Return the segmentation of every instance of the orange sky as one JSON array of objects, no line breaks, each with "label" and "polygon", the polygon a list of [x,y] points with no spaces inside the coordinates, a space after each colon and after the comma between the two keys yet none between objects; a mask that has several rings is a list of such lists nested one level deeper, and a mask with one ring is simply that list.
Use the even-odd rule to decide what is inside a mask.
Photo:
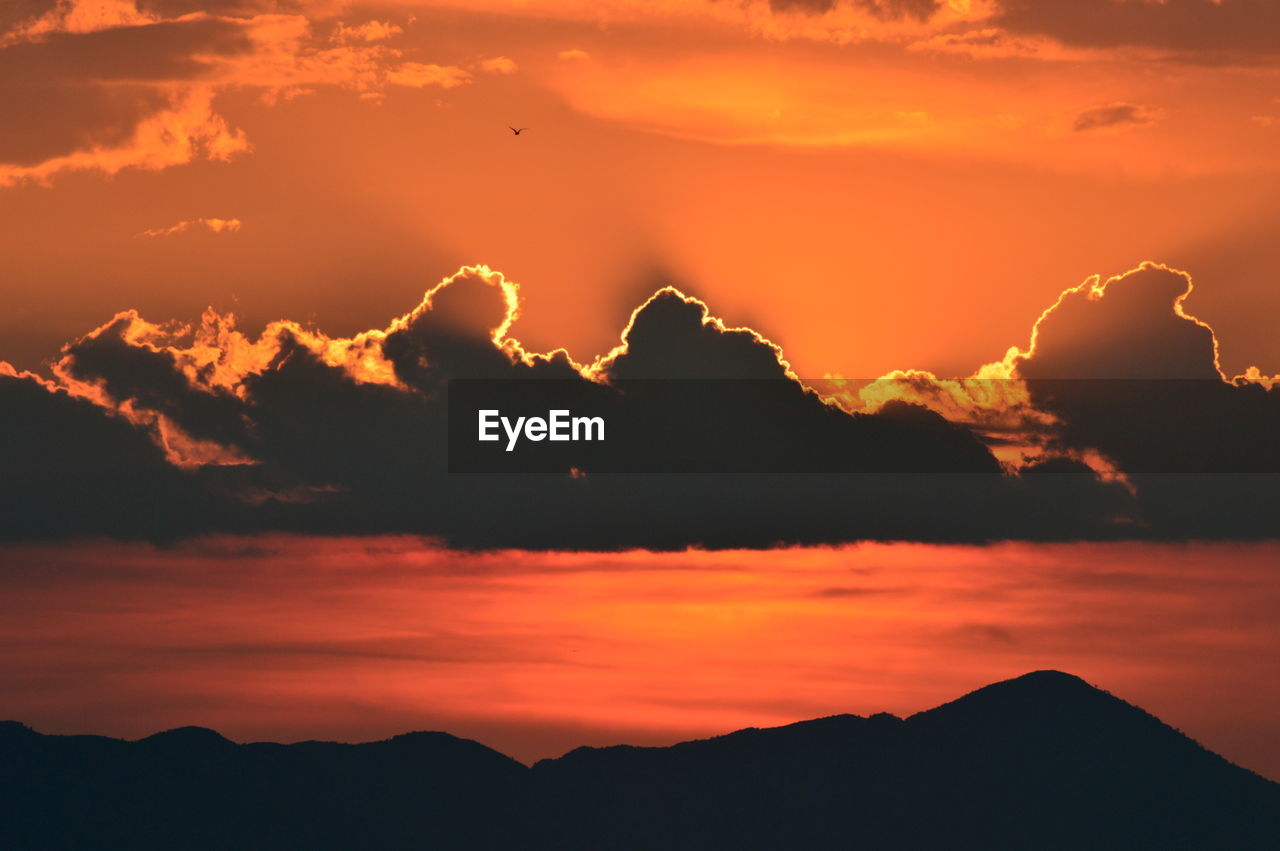
[{"label": "orange sky", "polygon": [[[964,376],[1028,343],[1033,322],[1069,288],[1156,261],[1195,276],[1183,309],[1213,326],[1224,375],[1280,369],[1280,240],[1280,4],[1224,0],[387,0],[17,0],[0,7],[0,374],[48,370],[63,345],[132,308],[152,323],[197,322],[206,306],[234,314],[250,340],[271,320],[291,319],[337,340],[402,317],[463,264],[484,264],[520,284],[521,310],[510,332],[531,352],[564,347],[582,365],[609,351],[634,308],[665,283],[703,300],[728,326],[750,326],[781,346],[799,376],[875,376],[906,367]],[[994,680],[1055,666],[1134,701],[1239,763],[1280,778],[1276,545],[1134,544],[944,548],[914,545],[655,555],[451,554],[410,539],[263,538],[211,538],[169,546],[71,542],[0,547],[0,712],[46,731],[142,735],[170,725],[205,724],[236,738],[375,738],[415,728],[447,729],[529,760],[585,744],[661,742],[838,712],[917,711]],[[1161,290],[1156,319],[1179,304]]]},{"label": "orange sky", "polygon": [[[416,303],[426,288],[464,263],[484,263],[521,282],[528,304],[516,333],[538,351],[565,344],[581,361],[605,350],[638,300],[668,281],[704,298],[728,321],[755,326],[784,346],[800,374],[876,375],[907,366],[961,374],[1023,341],[1029,321],[1065,287],[1151,259],[1189,270],[1201,284],[1193,308],[1219,330],[1227,372],[1280,359],[1268,318],[1280,304],[1275,239],[1280,99],[1274,44],[1252,33],[1273,23],[1273,12],[1236,1],[1176,0],[1090,33],[1057,18],[1053,1],[1029,17],[1015,0],[941,3],[931,18],[894,14],[931,5],[791,3],[620,0],[361,4],[347,2],[28,0],[0,17],[0,70],[8,114],[21,116],[0,148],[1,357],[34,368],[66,341],[129,306],[149,317],[192,319],[208,304],[242,313],[247,329],[281,317],[313,321],[334,336],[365,328]],[[532,127],[516,139],[506,125]]]},{"label": "orange sky", "polygon": [[409,538],[307,539],[280,537],[202,539],[170,548],[107,544],[6,546],[0,588],[0,708],[43,732],[88,732],[135,737],[182,724],[208,725],[237,740],[374,739],[413,729],[444,729],[531,761],[584,744],[659,743],[843,712],[918,712],[984,684],[1046,667],[1070,671],[1146,709],[1243,766],[1280,778],[1280,729],[1274,673],[1280,660],[1276,545],[1094,545],[951,547],[903,544],[745,552],[644,554],[451,554]]}]

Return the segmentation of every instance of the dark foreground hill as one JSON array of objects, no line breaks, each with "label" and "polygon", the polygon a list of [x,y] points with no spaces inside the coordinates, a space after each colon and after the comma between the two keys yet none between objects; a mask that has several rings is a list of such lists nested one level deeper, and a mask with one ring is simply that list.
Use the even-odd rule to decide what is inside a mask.
[{"label": "dark foreground hill", "polygon": [[1280,847],[1280,786],[1233,765],[1148,714],[1065,673],[1039,672],[993,685],[911,718],[838,716],[659,748],[583,748],[529,768],[476,743],[439,733],[416,733],[370,744],[234,744],[211,731],[186,727],[133,742],[90,736],[44,736],[13,722],[0,724],[0,848],[340,849],[529,848],[617,849],[976,848],[1268,849]]}]

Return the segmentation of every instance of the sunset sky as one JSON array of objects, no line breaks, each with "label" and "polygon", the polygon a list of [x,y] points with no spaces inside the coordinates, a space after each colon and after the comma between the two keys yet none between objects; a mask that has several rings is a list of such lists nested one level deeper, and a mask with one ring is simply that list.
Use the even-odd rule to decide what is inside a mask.
[{"label": "sunset sky", "polygon": [[[0,713],[47,731],[137,736],[186,723],[213,725],[234,738],[359,740],[430,727],[473,737],[526,760],[585,744],[656,743],[846,711],[911,713],[996,679],[1053,666],[1142,705],[1242,765],[1280,779],[1277,473],[1280,400],[1280,5],[1254,0],[224,0],[16,0],[0,11]],[[585,474],[462,483],[442,469],[441,388],[454,377],[557,377],[589,391],[633,378],[769,378],[788,384],[778,417],[798,443],[836,459],[850,435],[892,434],[886,458],[931,458],[921,471],[989,475],[990,486],[816,483],[796,477],[687,485]],[[1076,391],[1046,389],[1052,379],[1126,379],[1142,384]]]},{"label": "sunset sky", "polygon": [[[413,306],[428,287],[463,264],[484,263],[521,283],[526,300],[517,335],[537,351],[564,345],[581,361],[608,350],[631,309],[661,283],[674,283],[782,344],[801,375],[874,375],[909,366],[960,375],[1026,341],[1027,325],[1063,288],[1152,260],[1189,270],[1201,284],[1192,306],[1219,330],[1229,370],[1280,360],[1271,318],[1277,308],[1277,152],[1280,148],[1280,10],[1245,0],[942,2],[541,0],[382,4],[193,0],[23,0],[0,11],[4,128],[0,149],[0,247],[4,260],[3,358],[34,369],[67,341],[129,307],[154,320],[194,320],[207,305],[239,313],[249,329],[280,317],[315,323],[333,336],[368,328]],[[507,125],[531,127],[516,139]]]}]

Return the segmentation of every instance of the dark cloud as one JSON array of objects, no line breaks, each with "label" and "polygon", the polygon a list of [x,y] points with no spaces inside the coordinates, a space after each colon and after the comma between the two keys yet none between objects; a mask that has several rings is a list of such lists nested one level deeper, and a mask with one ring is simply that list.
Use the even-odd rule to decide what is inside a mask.
[{"label": "dark cloud", "polygon": [[622,337],[627,349],[606,362],[605,369],[609,377],[615,379],[786,379],[788,374],[779,350],[750,329],[729,329],[709,318],[705,307],[680,295],[677,291],[667,288],[660,291],[637,312]]},{"label": "dark cloud", "polygon": [[307,11],[305,0],[137,0],[136,5],[139,11],[167,18],[202,12],[214,15],[250,16],[255,14],[272,13],[294,14]]},{"label": "dark cloud", "polygon": [[[1149,265],[1120,278],[1071,289],[1037,323],[1034,350],[1015,362],[1038,404],[1064,420],[1055,438],[1062,451],[1007,476],[975,432],[924,407],[893,400],[871,413],[850,413],[825,403],[792,376],[778,348],[751,330],[725,327],[702,303],[665,288],[636,311],[617,350],[590,367],[578,367],[564,353],[532,354],[506,334],[517,310],[515,288],[485,269],[466,270],[430,292],[419,307],[382,330],[335,341],[289,323],[273,324],[256,343],[208,320],[193,342],[126,313],[65,349],[57,371],[84,399],[10,372],[1,383],[5,416],[0,452],[7,493],[20,495],[0,516],[1,537],[57,536],[89,532],[168,539],[204,531],[405,532],[437,537],[455,546],[595,549],[765,546],[875,539],[945,541],[1106,539],[1120,537],[1271,537],[1279,531],[1258,497],[1277,477],[1260,476],[1243,488],[1230,475],[1276,427],[1277,396],[1255,384],[1235,388],[1216,373],[1212,331],[1180,311],[1190,281],[1179,273]],[[607,409],[618,430],[596,455],[573,443],[555,467],[481,474],[450,472],[451,405],[475,422],[449,390],[451,379],[494,381],[545,407],[550,393],[568,393],[572,404]],[[1088,449],[1112,458],[1129,478],[1105,480],[1082,462]],[[1194,476],[1171,485],[1138,478],[1165,469]],[[1192,479],[1209,498],[1185,499]]]},{"label": "dark cloud", "polygon": [[471,78],[461,67],[444,67],[406,59],[400,50],[372,42],[333,44],[325,28],[315,23],[340,11],[338,6],[317,10],[298,3],[164,0],[136,6],[128,3],[99,7],[62,4],[52,8],[26,3],[19,14],[6,17],[0,36],[0,109],[20,130],[0,135],[0,188],[26,181],[45,182],[61,172],[94,170],[112,174],[131,168],[158,170],[202,159],[225,161],[250,149],[248,139],[214,110],[215,97],[228,89],[251,88],[275,95],[323,85],[371,94],[391,86],[452,88]]},{"label": "dark cloud", "polygon": [[36,82],[51,84],[77,84],[190,80],[209,72],[211,57],[233,56],[247,51],[252,47],[243,26],[235,21],[205,18],[185,21],[164,21],[142,26],[118,27],[85,33],[52,32],[36,40],[13,44],[0,50],[0,84],[28,86]]},{"label": "dark cloud", "polygon": [[10,117],[0,138],[0,162],[21,166],[33,166],[50,158],[93,147],[113,147],[125,143],[133,134],[139,122],[167,106],[169,101],[165,93],[149,87],[124,85],[117,86],[70,87],[52,83],[19,87],[7,84],[0,78],[0,114]]},{"label": "dark cloud", "polygon": [[197,486],[193,478],[172,466],[142,429],[92,403],[46,387],[33,378],[0,374],[0,537],[39,538],[83,534],[169,539],[197,533],[212,526],[233,526],[225,501]]},{"label": "dark cloud", "polygon": [[771,10],[777,12],[800,12],[808,14],[825,14],[837,5],[838,0],[768,0]]},{"label": "dark cloud", "polygon": [[1017,364],[1018,374],[1026,378],[1034,403],[1060,418],[1059,440],[1068,445],[1097,449],[1126,471],[1140,496],[1141,522],[1190,535],[1250,537],[1250,530],[1275,530],[1274,506],[1280,487],[1280,449],[1274,437],[1280,432],[1280,394],[1256,382],[1224,380],[1217,364],[1217,342],[1211,328],[1183,309],[1193,285],[1186,273],[1146,263],[1139,269],[1104,282],[1095,280],[1066,292],[1036,325],[1033,352]]},{"label": "dark cloud", "polygon": [[1164,0],[1160,2],[1118,2],[1114,0],[1003,0],[993,23],[1014,33],[1049,36],[1070,45],[1085,47],[1116,47],[1131,46],[1158,49],[1204,59],[1237,57],[1249,54],[1273,54],[1280,51],[1280,4],[1261,0]]},{"label": "dark cloud", "polygon": [[579,377],[562,351],[551,358],[523,361],[518,354],[497,345],[494,337],[504,333],[508,317],[514,315],[516,295],[512,287],[478,276],[470,276],[452,285],[435,290],[418,310],[409,315],[401,325],[386,336],[381,348],[398,378],[409,386],[426,393],[441,393],[449,378],[527,378],[538,377],[574,379]]},{"label": "dark cloud", "polygon": [[53,10],[57,4],[57,0],[6,0],[0,7],[0,37],[13,31],[23,24],[27,22],[40,17]]},{"label": "dark cloud", "polygon": [[1148,107],[1120,102],[1115,103],[1086,110],[1078,115],[1071,126],[1075,132],[1131,126],[1148,126],[1154,123],[1155,119],[1153,112]]},{"label": "dark cloud", "polygon": [[[471,272],[433,291],[418,309],[393,323],[381,340],[396,377],[392,382],[367,380],[346,357],[357,344],[319,345],[293,326],[275,328],[268,361],[246,372],[233,393],[212,382],[220,361],[195,370],[158,330],[129,313],[65,348],[58,370],[70,381],[91,389],[106,408],[47,389],[31,378],[9,378],[26,396],[58,398],[62,406],[6,405],[14,420],[4,454],[36,459],[53,450],[42,436],[62,432],[89,456],[109,449],[97,429],[128,436],[141,471],[135,487],[161,472],[184,493],[165,504],[202,506],[179,524],[147,510],[113,530],[122,535],[171,536],[191,531],[272,529],[364,533],[404,531],[436,536],[462,547],[512,546],[598,549],[760,546],[884,537],[938,540],[984,540],[1023,525],[1026,488],[1001,474],[992,456],[969,432],[922,408],[896,403],[875,414],[851,415],[823,403],[788,375],[777,348],[751,331],[725,329],[699,303],[665,290],[636,313],[621,347],[588,380],[563,356],[530,355],[512,341],[493,339],[512,317],[514,293],[491,276]],[[666,406],[688,396],[631,392],[625,382],[665,379],[718,379],[716,397],[680,418],[684,431],[654,435],[639,470],[660,470],[672,458],[725,457],[743,469],[733,474],[557,474],[448,475],[445,379],[458,377],[557,378],[582,398],[608,398],[624,419],[672,421]],[[206,463],[185,473],[174,470],[156,444],[158,417],[168,424],[166,453],[181,440],[225,442],[256,461],[252,464]],[[81,532],[86,524],[42,504],[48,523],[35,527],[21,505],[3,516],[4,537]],[[796,463],[799,456],[813,468],[883,470],[917,463],[920,474],[784,475],[750,472],[753,464]],[[116,513],[130,510],[131,500],[105,500]],[[1027,528],[1028,535],[1057,535],[1060,528]],[[1101,491],[1109,490],[1079,469],[1075,474]],[[61,422],[72,413],[93,427]],[[110,531],[111,523],[95,519],[90,528]],[[661,381],[648,386],[683,387],[682,381]]]},{"label": "dark cloud", "polygon": [[1074,379],[1187,379],[1220,380],[1214,334],[1209,326],[1187,316],[1182,306],[1194,286],[1188,274],[1157,265],[1144,263],[1139,269],[1105,281],[1096,278],[1063,293],[1056,304],[1036,323],[1033,354],[1018,364],[1019,375],[1028,378]]},{"label": "dark cloud", "polygon": [[[574,467],[591,472],[823,473],[830,472],[999,474],[993,455],[967,430],[922,407],[894,401],[873,414],[849,412],[828,404],[790,374],[778,348],[752,330],[727,328],[708,314],[706,306],[667,287],[643,304],[624,333],[622,348],[591,369],[603,384],[576,378],[545,389],[526,405],[528,415],[544,414],[548,407],[577,411],[602,411],[611,425],[607,441],[589,446],[554,446],[549,443],[525,450],[523,469],[556,472]],[[504,397],[502,409],[521,413],[520,403],[529,396],[527,383],[463,383],[450,393],[451,428],[474,428],[475,412]],[[451,469],[495,471],[510,469],[509,455],[498,446],[473,445],[476,452],[450,453]]]},{"label": "dark cloud", "polygon": [[104,327],[65,347],[57,368],[61,375],[96,388],[106,395],[113,406],[127,404],[132,408],[156,413],[166,417],[195,439],[213,441],[226,446],[244,447],[249,440],[240,400],[228,392],[198,388],[179,367],[173,354],[169,351],[125,338],[138,319],[137,314],[129,311]]},{"label": "dark cloud", "polygon": [[0,47],[0,111],[9,118],[0,140],[0,163],[28,167],[76,151],[124,145],[141,122],[173,104],[172,83],[198,81],[209,73],[218,60],[243,54],[251,47],[244,27],[233,21],[202,19],[113,28],[87,33],[52,32],[35,39]]}]

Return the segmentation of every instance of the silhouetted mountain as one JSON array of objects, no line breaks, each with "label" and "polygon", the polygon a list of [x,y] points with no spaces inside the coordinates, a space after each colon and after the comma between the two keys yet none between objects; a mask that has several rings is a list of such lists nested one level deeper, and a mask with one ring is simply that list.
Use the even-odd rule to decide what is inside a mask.
[{"label": "silhouetted mountain", "polygon": [[529,768],[482,745],[441,733],[410,733],[386,741],[355,745],[315,742],[284,745],[265,743],[238,745],[207,729],[187,727],[131,742],[94,736],[43,736],[11,721],[0,727],[0,849],[296,849],[506,848],[521,829],[522,808],[514,805],[527,795]]},{"label": "silhouetted mountain", "polygon": [[659,748],[583,748],[534,766],[548,808],[573,797],[578,817],[570,832],[556,835],[565,848],[849,848],[1273,848],[1280,833],[1280,786],[1231,764],[1146,713],[1067,674],[1045,671],[983,688],[960,699],[903,720],[890,715],[834,717]]},{"label": "silhouetted mountain", "polygon": [[664,748],[581,748],[530,769],[476,743],[437,733],[418,733],[370,744],[235,745],[212,731],[187,727],[132,742],[88,736],[43,736],[13,722],[0,724],[0,846],[16,848],[557,848],[568,849],[871,848],[1274,848],[1280,832],[1280,786],[1231,764],[1145,712],[1067,674],[1044,671],[996,684],[904,720],[891,715],[836,716],[770,729],[752,729]]}]

